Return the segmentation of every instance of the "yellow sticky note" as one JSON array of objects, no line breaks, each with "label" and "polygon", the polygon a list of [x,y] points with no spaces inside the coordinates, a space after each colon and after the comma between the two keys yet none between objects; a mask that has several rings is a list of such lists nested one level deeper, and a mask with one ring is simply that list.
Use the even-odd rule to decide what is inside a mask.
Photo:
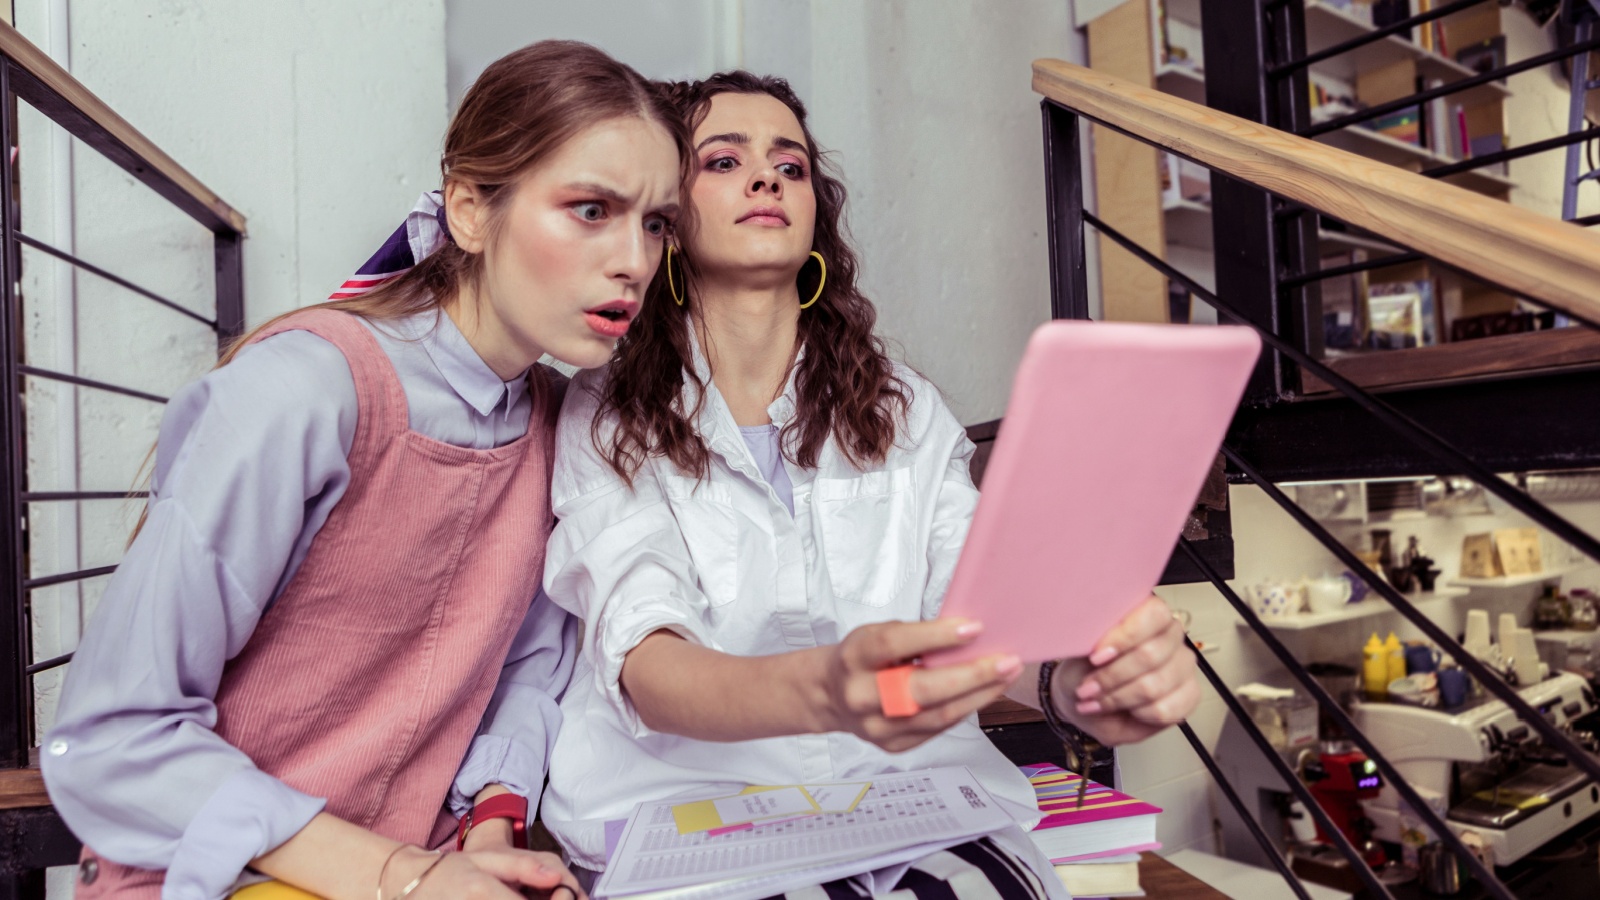
[{"label": "yellow sticky note", "polygon": [[798,786],[778,786],[755,790],[748,789],[736,795],[676,805],[671,809],[680,835],[775,819],[811,815],[821,812],[818,805],[804,789]]}]

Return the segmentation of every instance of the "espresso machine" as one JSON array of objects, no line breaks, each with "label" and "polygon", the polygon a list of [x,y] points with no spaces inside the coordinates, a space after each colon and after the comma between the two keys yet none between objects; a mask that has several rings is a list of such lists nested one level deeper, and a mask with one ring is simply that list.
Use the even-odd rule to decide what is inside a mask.
[{"label": "espresso machine", "polygon": [[[1314,798],[1337,829],[1357,848],[1364,848],[1366,863],[1374,868],[1386,862],[1386,856],[1380,845],[1370,841],[1372,825],[1363,808],[1363,802],[1378,797],[1383,787],[1383,781],[1376,764],[1347,741],[1324,741],[1314,761],[1309,762],[1302,771],[1302,776]],[[1333,846],[1335,841],[1319,822],[1316,836],[1321,844]]]},{"label": "espresso machine", "polygon": [[[1477,832],[1498,866],[1512,863],[1600,811],[1600,787],[1556,750],[1546,747],[1532,728],[1521,722],[1504,702],[1490,698],[1454,711],[1396,703],[1358,702],[1353,711],[1354,722],[1417,792],[1446,811],[1445,819],[1455,833]],[[1523,699],[1592,754],[1600,749],[1593,734],[1575,729],[1573,722],[1597,710],[1596,699],[1587,682],[1579,675],[1563,672],[1518,691]],[[1385,786],[1363,805],[1379,839],[1398,843],[1401,829],[1400,798],[1392,786]]]}]

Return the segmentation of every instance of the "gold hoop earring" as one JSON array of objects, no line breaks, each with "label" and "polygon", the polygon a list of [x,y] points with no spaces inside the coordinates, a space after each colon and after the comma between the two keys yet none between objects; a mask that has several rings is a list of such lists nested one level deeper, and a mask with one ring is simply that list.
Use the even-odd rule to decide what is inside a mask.
[{"label": "gold hoop earring", "polygon": [[820,253],[816,251],[811,251],[810,257],[815,258],[819,264],[821,272],[818,285],[816,291],[811,299],[799,307],[803,310],[813,305],[820,297],[826,281],[827,273],[826,265],[825,261]]},{"label": "gold hoop earring", "polygon": [[679,295],[674,282],[672,270],[672,260],[674,252],[674,246],[670,244],[667,246],[665,265],[669,284],[669,292],[677,305],[681,308],[684,304],[683,300]]}]

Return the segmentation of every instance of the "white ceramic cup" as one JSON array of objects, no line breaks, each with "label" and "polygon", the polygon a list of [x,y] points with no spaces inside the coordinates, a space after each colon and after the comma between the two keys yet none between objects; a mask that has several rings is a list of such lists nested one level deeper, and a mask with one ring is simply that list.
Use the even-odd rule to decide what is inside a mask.
[{"label": "white ceramic cup", "polygon": [[1513,663],[1519,686],[1526,686],[1540,682],[1540,660],[1538,655],[1536,640],[1532,629],[1519,629],[1515,633],[1513,645]]},{"label": "white ceramic cup", "polygon": [[1490,623],[1488,611],[1480,609],[1472,609],[1467,612],[1465,635],[1463,643],[1464,648],[1475,657],[1481,657],[1487,652],[1491,643],[1490,630]]},{"label": "white ceramic cup", "polygon": [[1421,679],[1416,676],[1407,676],[1390,682],[1388,686],[1388,694],[1391,702],[1421,705],[1424,691]]},{"label": "white ceramic cup", "polygon": [[1308,579],[1304,582],[1307,605],[1311,613],[1333,612],[1343,607],[1351,598],[1353,590],[1350,581],[1341,576],[1325,576],[1320,578]]},{"label": "white ceramic cup", "polygon": [[1262,582],[1253,588],[1253,609],[1263,619],[1283,619],[1299,614],[1304,601],[1304,590],[1300,585],[1280,580]]},{"label": "white ceramic cup", "polygon": [[1515,642],[1515,633],[1519,628],[1515,614],[1509,613],[1502,613],[1499,618],[1497,638],[1503,652],[1507,656],[1512,656],[1516,654]]}]

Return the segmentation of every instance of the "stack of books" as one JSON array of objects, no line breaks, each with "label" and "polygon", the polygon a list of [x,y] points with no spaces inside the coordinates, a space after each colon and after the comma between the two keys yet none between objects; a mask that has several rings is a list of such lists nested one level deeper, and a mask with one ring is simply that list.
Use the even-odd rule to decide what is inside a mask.
[{"label": "stack of books", "polygon": [[1114,897],[1142,896],[1138,873],[1139,852],[1160,849],[1156,836],[1156,816],[1162,809],[1092,781],[1087,784],[1080,807],[1078,800],[1080,776],[1048,763],[1019,767],[1033,786],[1043,818],[1029,835],[1054,865],[1056,873],[1073,896]]}]

